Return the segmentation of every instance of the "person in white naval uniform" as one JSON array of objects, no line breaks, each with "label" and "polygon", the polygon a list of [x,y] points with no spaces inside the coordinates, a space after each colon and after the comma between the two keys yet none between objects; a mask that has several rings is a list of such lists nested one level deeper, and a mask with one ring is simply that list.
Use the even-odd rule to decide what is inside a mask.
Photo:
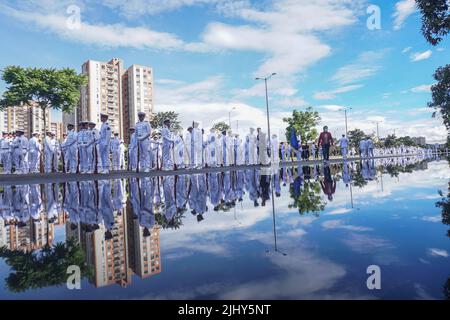
[{"label": "person in white naval uniform", "polygon": [[47,132],[47,136],[44,140],[44,169],[45,173],[49,173],[53,171],[54,168],[57,168],[57,164],[54,163],[56,157],[57,151],[57,142],[52,132]]},{"label": "person in white naval uniform", "polygon": [[3,131],[2,135],[2,139],[0,141],[0,163],[2,163],[3,167],[3,174],[10,174],[12,169],[11,148],[11,139],[8,133]]},{"label": "person in white naval uniform", "polygon": [[136,171],[137,167],[138,146],[137,139],[134,127],[133,127],[129,129],[130,135],[130,142],[128,148],[128,162],[129,170]]},{"label": "person in white naval uniform", "polygon": [[369,157],[373,158],[374,156],[374,143],[372,139],[368,139],[366,140],[367,146],[366,145],[367,151],[367,157]]},{"label": "person in white naval uniform", "polygon": [[41,144],[38,137],[39,137],[39,133],[36,132],[32,134],[32,138],[30,138],[29,143],[28,159],[29,163],[30,173],[38,173],[39,171],[40,159],[42,148]]},{"label": "person in white naval uniform", "polygon": [[114,133],[114,138],[111,140],[110,145],[110,149],[112,156],[112,164],[113,170],[117,170],[116,171],[120,169],[120,155],[121,151],[120,148],[120,144],[119,133],[115,132],[117,133]]},{"label": "person in white naval uniform", "polygon": [[21,130],[16,130],[16,136],[12,142],[11,146],[13,150],[12,156],[16,174],[23,173],[28,173],[28,163],[27,159],[28,153],[28,139],[22,135],[25,133]]},{"label": "person in white naval uniform", "polygon": [[366,158],[367,156],[367,143],[365,139],[361,140],[359,145],[360,153],[360,157],[362,158]]},{"label": "person in white naval uniform", "polygon": [[185,146],[184,141],[182,137],[182,133],[180,131],[175,139],[175,144],[174,149],[175,159],[174,159],[177,169],[181,169],[185,167]]},{"label": "person in white naval uniform", "polygon": [[107,124],[108,118],[108,114],[100,114],[100,118],[102,123],[100,131],[100,135],[98,145],[98,155],[99,159],[98,172],[102,174],[108,174],[110,167],[110,153],[109,151],[110,147],[111,133],[111,129],[108,123]]},{"label": "person in white naval uniform", "polygon": [[87,122],[84,121],[80,123],[80,130],[77,135],[78,148],[79,152],[79,167],[80,173],[84,173],[83,174],[88,172],[88,166],[87,147],[89,142],[90,134],[87,127]]},{"label": "person in white naval uniform", "polygon": [[206,157],[206,163],[208,167],[216,167],[217,165],[217,147],[218,149],[216,133],[214,128],[210,129],[210,133],[207,138]]},{"label": "person in white naval uniform", "polygon": [[161,132],[162,136],[162,169],[165,170],[173,170],[174,168],[174,146],[175,140],[172,136],[172,134],[170,131],[170,126],[171,124],[169,119],[164,120],[164,124],[163,128]]},{"label": "person in white naval uniform", "polygon": [[87,148],[87,152],[88,170],[89,173],[94,173],[96,167],[96,163],[98,163],[98,142],[100,138],[100,136],[99,132],[96,128],[96,123],[92,122],[89,122],[89,130],[88,130],[90,134],[88,141],[89,141]]},{"label": "person in white naval uniform", "polygon": [[254,128],[250,128],[250,133],[246,136],[245,149],[245,163],[248,165],[256,165],[258,161],[257,156],[257,138],[255,134],[254,135],[255,130]]},{"label": "person in white naval uniform", "polygon": [[348,150],[349,141],[348,140],[344,133],[341,138],[340,141],[340,147],[342,156],[345,160],[347,158]]},{"label": "person in white naval uniform", "polygon": [[152,158],[151,141],[150,142],[151,134],[151,126],[149,122],[145,120],[146,114],[143,112],[139,112],[138,115],[139,120],[135,126],[136,133],[138,146],[138,161],[139,171],[150,172]]},{"label": "person in white naval uniform", "polygon": [[69,173],[76,173],[78,165],[78,150],[77,137],[77,133],[74,128],[74,124],[68,124],[67,127],[68,131],[66,140],[63,147],[65,154],[65,164],[66,166],[65,171]]},{"label": "person in white naval uniform", "polygon": [[193,164],[195,168],[199,168],[202,166],[203,160],[203,135],[202,131],[199,127],[199,123],[194,121],[193,126],[192,137],[193,135],[193,148],[194,148],[193,152],[194,158],[190,160],[193,161]]},{"label": "person in white naval uniform", "polygon": [[271,148],[271,154],[272,162],[273,164],[277,164],[280,162],[279,151],[279,142],[278,138],[276,134],[274,134],[272,135]]}]

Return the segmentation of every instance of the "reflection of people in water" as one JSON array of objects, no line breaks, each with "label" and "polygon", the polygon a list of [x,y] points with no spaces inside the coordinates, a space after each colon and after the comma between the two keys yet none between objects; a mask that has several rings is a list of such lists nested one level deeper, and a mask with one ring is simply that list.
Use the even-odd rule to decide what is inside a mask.
[{"label": "reflection of people in water", "polygon": [[249,194],[249,199],[254,202],[254,207],[258,207],[259,205],[258,200],[259,196],[258,189],[258,175],[257,170],[246,170],[245,174],[246,188]]},{"label": "reflection of people in water", "polygon": [[327,196],[329,201],[333,201],[333,194],[335,193],[336,189],[336,181],[332,179],[331,174],[330,168],[328,165],[324,166],[324,179],[320,182],[322,189],[322,190]]},{"label": "reflection of people in water", "polygon": [[187,175],[181,175],[176,177],[176,205],[178,209],[178,210],[182,210],[186,209],[186,206],[188,202],[188,182]]},{"label": "reflection of people in water", "polygon": [[163,183],[162,181],[163,186],[164,202],[164,214],[167,220],[170,221],[175,215],[177,211],[177,208],[175,200],[175,177],[173,176],[167,176],[163,178]]},{"label": "reflection of people in water", "polygon": [[140,210],[140,194],[138,180],[135,178],[133,178],[129,180],[129,200],[130,200],[133,213],[133,219],[137,219],[139,218]]},{"label": "reflection of people in water", "polygon": [[267,200],[270,200],[270,190],[271,176],[269,175],[261,175],[260,180],[260,194],[262,201],[261,205],[264,207]]},{"label": "reflection of people in water", "polygon": [[16,186],[16,190],[13,194],[13,207],[12,205],[14,219],[16,220],[19,227],[25,227],[30,218],[29,211],[29,197],[28,199],[29,191],[29,187],[26,185],[22,185],[20,186]]},{"label": "reflection of people in water", "polygon": [[140,196],[141,203],[139,213],[139,223],[144,229],[143,233],[144,237],[150,236],[150,231],[155,224],[154,205],[153,201],[155,197],[155,187],[157,188],[156,182],[154,178],[145,178],[141,180],[141,187],[140,191],[141,197]]},{"label": "reflection of people in water", "polygon": [[302,189],[301,191],[301,188],[303,183],[302,174],[299,173],[304,171],[298,171],[298,173],[295,178],[291,184],[291,185],[295,199],[296,198],[300,197]]},{"label": "reflection of people in water", "polygon": [[76,182],[68,182],[65,186],[65,192],[64,197],[63,208],[68,214],[68,218],[71,224],[70,225],[71,230],[74,230],[78,228],[80,221],[81,223],[80,216],[80,200],[78,186]]},{"label": "reflection of people in water", "polygon": [[11,186],[5,186],[3,189],[3,193],[0,193],[0,209],[1,215],[5,222],[5,225],[13,224],[14,222],[14,217],[12,213],[13,201],[13,194]]},{"label": "reflection of people in water", "polygon": [[43,206],[41,196],[40,186],[35,184],[30,186],[29,202],[30,204],[30,214],[32,219],[36,222],[40,221],[41,219],[41,213],[43,209]]},{"label": "reflection of people in water", "polygon": [[126,196],[124,188],[124,184],[122,180],[120,179],[113,180],[112,200],[113,208],[116,212],[124,208],[126,204]]},{"label": "reflection of people in water", "polygon": [[276,197],[280,197],[281,195],[281,187],[280,174],[280,170],[275,170],[273,177],[273,186],[272,186],[274,189]]},{"label": "reflection of people in water", "polygon": [[208,174],[208,183],[209,189],[208,191],[211,204],[213,206],[214,210],[214,211],[218,211],[222,198],[221,189],[220,184],[221,186],[221,174],[219,173],[214,173],[214,172]]},{"label": "reflection of people in water", "polygon": [[106,229],[105,236],[105,241],[113,238],[111,231],[113,228],[115,223],[113,205],[111,197],[111,182],[108,180],[99,180],[98,183],[99,200],[99,204],[98,209]]},{"label": "reflection of people in water", "polygon": [[351,182],[351,178],[350,169],[349,165],[347,161],[345,161],[343,165],[343,173],[342,175],[343,181],[345,184],[347,188]]},{"label": "reflection of people in water", "polygon": [[88,232],[91,232],[99,228],[99,225],[101,220],[97,210],[97,192],[94,181],[80,181],[80,219],[84,229]]}]

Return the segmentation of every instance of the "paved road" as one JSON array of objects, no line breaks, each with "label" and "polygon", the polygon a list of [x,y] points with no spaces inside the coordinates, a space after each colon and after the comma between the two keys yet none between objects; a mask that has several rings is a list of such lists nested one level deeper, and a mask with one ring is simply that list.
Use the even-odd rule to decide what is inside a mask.
[{"label": "paved road", "polygon": [[[269,168],[272,166],[243,166],[211,168],[193,169],[187,169],[168,171],[155,170],[148,173],[139,173],[128,171],[112,171],[108,174],[80,174],[58,173],[16,174],[0,175],[0,186],[5,185],[19,185],[34,184],[57,183],[79,181],[104,180],[151,177],[158,176],[167,176],[187,174],[195,174],[215,172],[222,172],[253,169]],[[322,165],[324,161],[318,160],[310,160],[308,161],[283,162],[273,167],[276,167],[306,165]],[[330,159],[329,163],[332,164],[342,163],[344,159],[341,158],[337,159]],[[394,156],[388,157],[381,156],[369,159],[391,158],[402,157],[400,156]],[[349,158],[346,161],[361,161],[359,157]]]}]

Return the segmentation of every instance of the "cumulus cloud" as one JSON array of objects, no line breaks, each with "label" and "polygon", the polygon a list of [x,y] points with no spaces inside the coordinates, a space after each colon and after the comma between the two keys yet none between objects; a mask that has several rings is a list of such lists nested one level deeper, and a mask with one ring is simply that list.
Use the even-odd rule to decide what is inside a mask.
[{"label": "cumulus cloud", "polygon": [[394,21],[394,30],[398,30],[401,29],[404,24],[404,23],[409,16],[413,14],[416,10],[415,0],[403,0],[398,2],[397,2],[395,6],[395,11],[393,15]]},{"label": "cumulus cloud", "polygon": [[428,59],[432,56],[432,51],[430,50],[428,50],[424,52],[419,52],[411,54],[411,56],[410,57],[412,62],[416,62]]}]

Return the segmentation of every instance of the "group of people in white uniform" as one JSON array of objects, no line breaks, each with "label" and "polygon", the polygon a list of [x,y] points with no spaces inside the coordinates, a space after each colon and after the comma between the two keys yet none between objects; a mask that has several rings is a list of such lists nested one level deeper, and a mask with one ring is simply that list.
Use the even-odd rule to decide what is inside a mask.
[{"label": "group of people in white uniform", "polygon": [[[108,115],[100,114],[101,125],[98,131],[94,122],[82,121],[77,132],[73,124],[69,124],[64,139],[60,143],[53,132],[47,132],[46,137],[40,142],[38,133],[33,133],[29,141],[19,129],[13,134],[3,133],[0,142],[0,163],[3,167],[3,173],[35,173],[43,171],[47,173],[62,171],[68,173],[98,173],[105,174],[112,170],[127,170],[145,172],[156,169],[169,170],[188,168],[221,167],[249,165],[267,165],[292,160],[294,154],[299,161],[302,157],[303,149],[295,150],[288,144],[280,143],[275,133],[269,138],[261,129],[250,128],[248,134],[243,138],[229,130],[219,131],[212,128],[207,135],[198,122],[194,122],[184,135],[181,131],[175,132],[171,130],[171,120],[165,120],[163,127],[158,134],[154,134],[144,112],[139,112],[136,125],[130,129],[130,142],[127,148],[117,133],[113,133],[108,123]],[[376,148],[372,139],[363,139],[359,144],[359,151],[361,158],[372,158],[376,156],[385,156],[415,154],[431,154],[433,150],[416,147]],[[339,144],[342,157],[356,156],[355,147],[350,148],[348,137],[342,135]],[[312,154],[317,156],[319,146],[313,145]],[[301,147],[301,136],[298,141]]]}]

